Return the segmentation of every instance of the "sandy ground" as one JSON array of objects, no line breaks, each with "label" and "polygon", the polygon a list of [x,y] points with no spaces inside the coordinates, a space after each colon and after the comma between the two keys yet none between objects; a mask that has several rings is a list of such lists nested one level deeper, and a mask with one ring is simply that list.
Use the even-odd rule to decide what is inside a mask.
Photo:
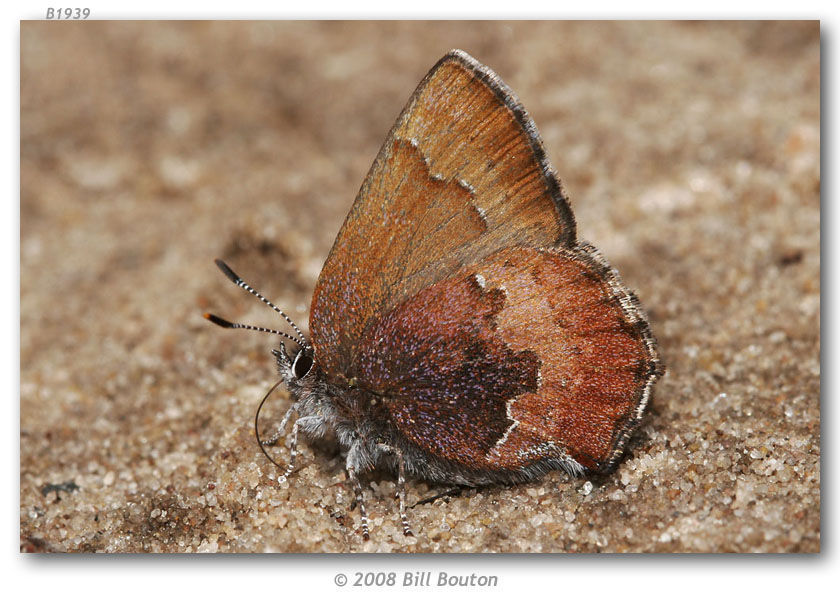
[{"label": "sandy ground", "polygon": [[[313,22],[271,23],[26,22],[21,27],[21,283],[20,530],[22,550],[86,552],[819,552],[820,546],[820,39],[818,23]],[[417,537],[403,538],[392,498],[394,477],[376,473],[365,485],[373,536],[363,543],[339,456],[331,446],[303,444],[299,472],[282,487],[252,439],[255,406],[275,378],[268,336],[220,330],[200,318],[205,309],[252,323],[278,325],[272,314],[221,277],[211,260],[221,256],[303,325],[322,262],[383,138],[414,87],[439,57],[452,47],[463,48],[499,72],[531,112],[572,201],[581,237],[600,247],[647,307],[668,368],[647,417],[615,474],[587,480],[554,473],[531,485],[478,490],[414,507],[409,514]],[[446,490],[419,482],[409,482],[410,504]],[[268,417],[277,419],[289,402],[281,394]]]}]

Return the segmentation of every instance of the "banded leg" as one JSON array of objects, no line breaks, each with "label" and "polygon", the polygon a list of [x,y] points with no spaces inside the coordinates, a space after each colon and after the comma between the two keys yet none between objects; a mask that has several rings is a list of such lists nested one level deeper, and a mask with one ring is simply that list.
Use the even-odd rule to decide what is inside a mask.
[{"label": "banded leg", "polygon": [[370,540],[367,514],[363,499],[361,486],[357,477],[355,467],[347,465],[348,478],[353,486],[356,498],[356,503],[359,508],[362,530],[364,540],[366,541]]},{"label": "banded leg", "polygon": [[461,495],[465,490],[472,489],[479,489],[468,486],[460,486],[462,487],[453,488],[424,499],[422,499],[415,503],[411,508],[422,505],[433,503],[438,499],[456,497]]},{"label": "banded leg", "polygon": [[399,513],[403,529],[404,535],[412,537],[414,535],[409,525],[406,510],[405,473],[405,463],[402,451],[399,448],[382,443],[377,446],[386,453],[395,455],[397,459],[398,471],[398,475],[395,493],[395,499],[399,505]]},{"label": "banded leg", "polygon": [[282,436],[286,426],[293,413],[296,413],[296,406],[292,405],[286,412],[276,432],[269,438],[262,442],[263,446],[274,446]]},{"label": "banded leg", "polygon": [[284,483],[292,472],[294,468],[297,455],[297,449],[298,433],[301,423],[316,422],[322,419],[321,417],[315,416],[307,416],[299,418],[294,424],[292,431],[292,439],[291,443],[289,463],[284,473],[277,478],[278,483]]}]

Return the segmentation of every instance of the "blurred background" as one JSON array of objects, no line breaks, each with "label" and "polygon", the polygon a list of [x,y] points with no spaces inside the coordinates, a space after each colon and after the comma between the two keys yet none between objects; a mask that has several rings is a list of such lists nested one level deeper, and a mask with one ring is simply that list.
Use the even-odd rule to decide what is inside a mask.
[{"label": "blurred background", "polygon": [[[21,22],[21,53],[21,549],[33,551],[451,551],[814,552],[820,549],[820,333],[820,29],[816,22]],[[600,248],[647,307],[669,371],[660,383],[649,415],[615,474],[589,481],[553,474],[533,485],[479,491],[417,507],[410,514],[418,538],[402,538],[392,501],[393,477],[375,473],[367,487],[373,540],[363,545],[336,449],[303,444],[300,473],[280,488],[250,434],[255,405],[275,378],[270,337],[215,328],[200,317],[207,310],[250,323],[279,326],[274,314],[223,278],[211,261],[219,256],[306,328],[311,294],[325,256],[384,137],[418,82],[444,53],[457,46],[489,66],[515,91],[535,121],[577,216],[579,236]],[[410,485],[410,503],[443,491],[416,481]],[[274,405],[280,415],[288,404],[281,394]]]}]

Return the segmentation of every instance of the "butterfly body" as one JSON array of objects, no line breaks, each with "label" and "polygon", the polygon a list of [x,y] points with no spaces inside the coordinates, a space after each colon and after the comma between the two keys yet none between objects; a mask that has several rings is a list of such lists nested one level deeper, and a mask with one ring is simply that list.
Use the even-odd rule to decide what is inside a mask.
[{"label": "butterfly body", "polygon": [[[551,470],[606,472],[615,466],[647,406],[655,381],[663,372],[658,349],[638,300],[594,247],[578,240],[572,210],[549,164],[535,126],[511,90],[493,72],[457,49],[439,61],[417,88],[386,139],[338,235],[315,287],[310,314],[310,341],[297,328],[299,349],[291,356],[282,345],[276,355],[280,374],[294,402],[282,425],[295,413],[290,474],[298,430],[313,438],[335,433],[363,511],[358,475],[375,467],[395,470],[405,532],[403,479],[407,476],[440,483],[474,485],[532,480]],[[250,291],[226,266],[228,276]]]}]

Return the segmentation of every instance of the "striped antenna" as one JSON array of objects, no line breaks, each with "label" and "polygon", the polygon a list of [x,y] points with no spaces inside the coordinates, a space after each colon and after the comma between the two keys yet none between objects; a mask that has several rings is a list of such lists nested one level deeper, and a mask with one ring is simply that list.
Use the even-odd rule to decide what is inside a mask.
[{"label": "striped antenna", "polygon": [[277,330],[256,326],[239,323],[234,323],[210,313],[204,313],[204,318],[221,327],[234,329],[239,328],[280,335],[302,346],[306,345],[296,338],[284,332]]},{"label": "striped antenna", "polygon": [[237,323],[233,323],[209,313],[204,315],[210,321],[220,326],[228,328],[242,328],[282,335],[297,343],[304,348],[311,348],[304,335],[294,322],[281,310],[261,294],[249,285],[240,277],[224,262],[220,259],[216,259],[215,264],[233,283],[255,296],[264,303],[273,309],[285,319],[299,335],[299,339],[276,330],[241,324]]}]

